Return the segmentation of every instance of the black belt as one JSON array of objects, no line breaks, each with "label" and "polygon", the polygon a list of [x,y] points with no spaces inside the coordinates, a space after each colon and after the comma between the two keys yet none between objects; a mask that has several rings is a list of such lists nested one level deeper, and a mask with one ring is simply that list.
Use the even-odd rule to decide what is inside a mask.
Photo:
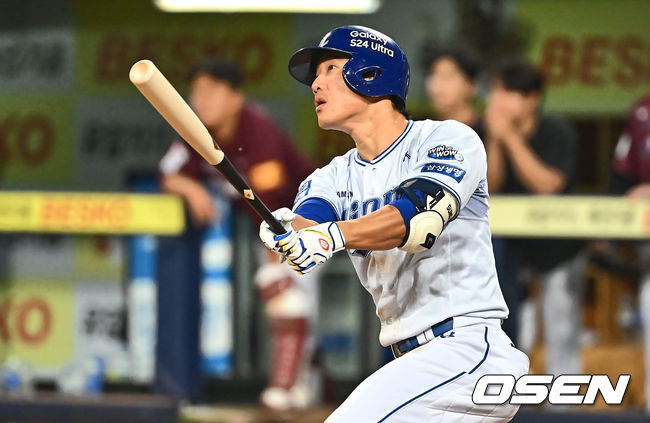
[{"label": "black belt", "polygon": [[[401,341],[395,343],[390,346],[392,351],[395,358],[397,358],[418,347],[421,345],[417,339],[417,336],[414,336]],[[432,326],[430,329],[432,331],[433,337],[437,337],[445,333],[453,328],[453,318],[450,317]]]}]

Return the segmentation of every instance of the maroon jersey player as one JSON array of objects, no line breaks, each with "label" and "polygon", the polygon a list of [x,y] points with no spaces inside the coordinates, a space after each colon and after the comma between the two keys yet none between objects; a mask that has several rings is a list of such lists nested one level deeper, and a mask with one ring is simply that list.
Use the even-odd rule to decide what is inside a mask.
[{"label": "maroon jersey player", "polygon": [[[208,59],[197,66],[189,73],[190,85],[189,102],[218,145],[264,203],[272,210],[291,202],[300,182],[312,172],[314,167],[295,147],[282,130],[256,105],[247,101],[241,89],[242,77],[238,67],[224,60]],[[287,267],[280,264],[274,255],[261,251],[259,268],[255,277],[257,288],[263,300],[270,327],[273,347],[270,380],[261,397],[262,404],[273,409],[286,410],[311,405],[317,393],[315,374],[310,366],[315,344],[314,326],[318,308],[317,287],[313,277],[296,275]],[[259,218],[225,179],[181,139],[173,143],[160,163],[161,185],[164,191],[181,195],[185,201],[194,224],[202,226],[215,219],[218,214],[206,184],[214,186],[223,194],[234,202],[237,209],[246,211],[259,223]]]}]

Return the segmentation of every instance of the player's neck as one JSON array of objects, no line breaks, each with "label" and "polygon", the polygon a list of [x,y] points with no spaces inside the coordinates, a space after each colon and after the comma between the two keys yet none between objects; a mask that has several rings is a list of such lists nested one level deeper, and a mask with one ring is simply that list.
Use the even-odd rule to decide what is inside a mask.
[{"label": "player's neck", "polygon": [[233,117],[229,119],[225,119],[218,125],[209,128],[209,131],[215,139],[219,145],[224,146],[230,144],[234,138],[237,127],[240,119],[241,111],[235,113]]},{"label": "player's neck", "polygon": [[372,111],[361,119],[351,125],[346,132],[353,138],[358,152],[361,158],[367,161],[374,159],[389,147],[402,133],[405,129],[407,124],[407,120],[402,114],[391,108],[387,111]]}]

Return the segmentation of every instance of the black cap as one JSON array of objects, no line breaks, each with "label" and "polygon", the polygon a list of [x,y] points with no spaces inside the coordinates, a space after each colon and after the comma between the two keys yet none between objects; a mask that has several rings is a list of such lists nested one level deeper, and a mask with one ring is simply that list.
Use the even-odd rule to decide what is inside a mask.
[{"label": "black cap", "polygon": [[228,83],[232,88],[237,89],[241,88],[243,81],[243,72],[237,63],[221,57],[209,57],[204,59],[192,68],[187,74],[187,80],[191,81],[200,73],[208,74],[216,79]]},{"label": "black cap", "polygon": [[507,90],[512,91],[520,92],[524,94],[537,93],[541,93],[544,89],[545,81],[542,72],[525,59],[517,57],[511,57],[502,60],[492,72],[492,78],[500,81]]},{"label": "black cap", "polygon": [[427,74],[432,64],[441,58],[448,58],[457,65],[470,81],[476,81],[481,67],[478,54],[472,48],[465,44],[459,43],[456,43],[445,46],[441,46],[434,44],[425,45],[423,52],[423,64]]}]

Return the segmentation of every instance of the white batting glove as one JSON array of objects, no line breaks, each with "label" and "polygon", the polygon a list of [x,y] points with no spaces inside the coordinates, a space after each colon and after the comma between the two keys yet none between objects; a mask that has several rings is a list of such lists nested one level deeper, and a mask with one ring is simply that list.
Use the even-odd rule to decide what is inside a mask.
[{"label": "white batting glove", "polygon": [[292,221],[296,219],[296,215],[289,209],[285,207],[272,212],[273,216],[280,222],[287,232],[281,235],[276,235],[270,228],[267,222],[263,221],[260,225],[259,234],[260,238],[267,248],[276,252],[283,254],[287,251],[287,244],[291,243],[291,245],[295,244],[297,238],[297,234],[293,229],[291,225]]},{"label": "white batting glove", "polygon": [[334,222],[327,222],[325,223],[305,228],[297,232],[297,236],[292,235],[288,238],[284,248],[284,253],[287,258],[290,265],[296,272],[303,274],[311,272],[314,268],[328,260],[336,252],[345,248],[345,239],[338,225]]}]

